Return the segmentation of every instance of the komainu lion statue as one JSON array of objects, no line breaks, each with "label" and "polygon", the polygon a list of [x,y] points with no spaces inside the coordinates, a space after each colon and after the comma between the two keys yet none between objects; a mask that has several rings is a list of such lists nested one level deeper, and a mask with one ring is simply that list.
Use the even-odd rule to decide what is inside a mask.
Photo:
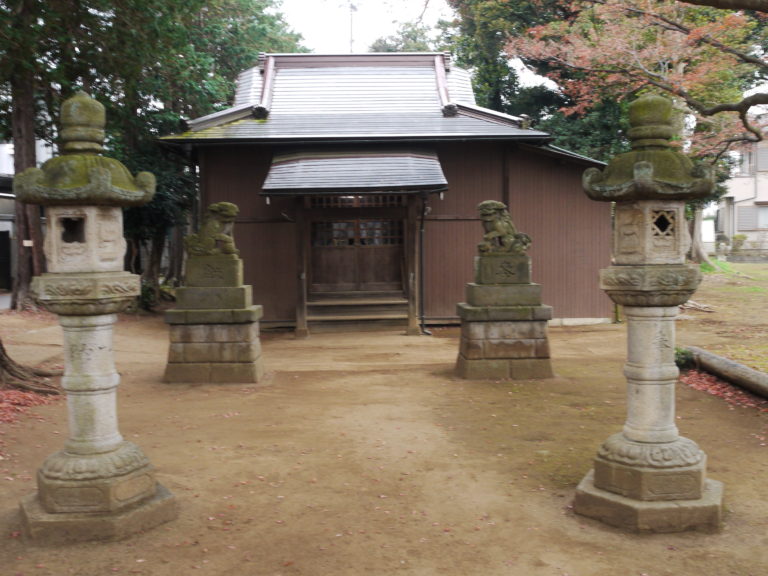
[{"label": "komainu lion statue", "polygon": [[507,208],[502,202],[487,200],[479,204],[477,208],[481,218],[484,231],[483,241],[478,246],[479,253],[524,253],[530,245],[532,239],[526,234],[517,232]]},{"label": "komainu lion statue", "polygon": [[198,233],[187,236],[183,241],[189,256],[204,256],[224,254],[238,255],[239,251],[235,246],[234,240],[232,235],[234,222],[239,210],[235,204],[227,202],[220,202],[209,205],[203,217],[202,224]]}]

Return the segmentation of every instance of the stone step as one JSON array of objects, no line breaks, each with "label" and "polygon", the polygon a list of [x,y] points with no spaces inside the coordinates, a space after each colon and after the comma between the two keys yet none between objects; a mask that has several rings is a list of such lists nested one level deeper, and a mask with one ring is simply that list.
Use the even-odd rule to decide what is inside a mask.
[{"label": "stone step", "polygon": [[406,300],[402,290],[395,290],[393,291],[360,291],[328,292],[314,292],[309,294],[308,299],[308,303],[319,303],[325,301],[333,301],[340,300],[349,301],[370,299],[375,300]]},{"label": "stone step", "polygon": [[370,310],[363,313],[333,314],[324,314],[316,315],[308,314],[307,319],[310,322],[316,322],[320,321],[324,322],[355,321],[380,320],[407,320],[408,316],[407,311],[406,313],[400,312],[382,311]]},{"label": "stone step", "polygon": [[312,300],[307,303],[307,312],[308,320],[359,320],[382,319],[394,319],[407,318],[408,312],[408,301],[400,294],[370,294],[362,295],[358,293],[353,297],[346,297],[337,295],[333,297],[326,297],[319,300]]}]

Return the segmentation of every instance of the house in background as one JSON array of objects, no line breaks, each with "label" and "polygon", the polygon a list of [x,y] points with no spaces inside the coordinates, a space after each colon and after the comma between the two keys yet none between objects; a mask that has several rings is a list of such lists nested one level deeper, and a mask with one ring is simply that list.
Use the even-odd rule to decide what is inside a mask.
[{"label": "house in background", "polygon": [[613,305],[598,287],[598,270],[610,264],[611,224],[609,204],[590,201],[582,190],[581,174],[596,161],[551,146],[549,134],[527,128],[522,119],[476,106],[468,72],[453,65],[444,53],[337,54],[263,54],[259,65],[240,74],[233,108],[191,121],[187,132],[162,138],[165,143],[186,151],[199,167],[201,206],[227,200],[241,208],[234,235],[244,261],[245,282],[253,286],[254,301],[264,306],[264,323],[294,326],[303,335],[313,323],[386,320],[400,321],[412,333],[419,333],[419,322],[441,324],[458,322],[456,304],[464,300],[465,284],[473,281],[473,260],[483,231],[476,208],[482,200],[495,199],[507,204],[517,229],[532,236],[533,280],[543,286],[543,302],[553,306],[555,318],[564,322],[609,321]]},{"label": "house in background", "polygon": [[13,235],[13,224],[15,220],[15,196],[12,190],[13,176],[0,173],[0,290],[10,290],[12,287],[13,253],[11,240]]},{"label": "house in background", "polygon": [[[15,196],[13,192],[14,157],[14,145],[7,142],[0,142],[0,290],[12,290],[12,280],[15,267],[15,236],[14,232],[15,212]],[[36,154],[38,166],[53,156],[53,147],[42,141],[36,141]]]},{"label": "house in background", "polygon": [[[727,259],[734,261],[768,261],[768,142],[762,141],[750,145],[741,155],[741,161],[734,176],[727,181],[726,186],[729,192],[719,200],[716,227],[718,233],[727,236],[731,243],[731,250]],[[744,236],[743,243],[740,247],[734,246],[733,237]]]}]

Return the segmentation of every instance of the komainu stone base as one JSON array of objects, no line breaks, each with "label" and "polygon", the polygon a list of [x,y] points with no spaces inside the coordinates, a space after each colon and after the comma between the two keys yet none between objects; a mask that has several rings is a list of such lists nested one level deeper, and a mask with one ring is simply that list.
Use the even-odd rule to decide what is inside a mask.
[{"label": "komainu stone base", "polygon": [[35,543],[44,545],[92,541],[114,541],[148,530],[177,518],[178,514],[178,503],[172,494],[162,485],[158,484],[155,494],[150,498],[117,512],[83,513],[49,513],[42,506],[35,493],[21,500],[20,507],[23,535]]},{"label": "komainu stone base", "polygon": [[463,379],[478,380],[489,379],[496,380],[509,379],[514,380],[542,379],[554,377],[549,358],[535,359],[522,358],[518,359],[468,359],[459,353],[456,366],[456,374]]},{"label": "komainu stone base", "polygon": [[713,532],[719,530],[722,517],[723,483],[709,479],[705,480],[701,498],[692,500],[679,500],[645,501],[633,499],[594,487],[594,472],[590,471],[577,487],[573,506],[576,513],[622,529],[634,532],[667,533],[694,530]]},{"label": "komainu stone base", "polygon": [[[465,379],[506,379],[519,380],[553,378],[546,321],[552,317],[552,307],[540,305],[492,306],[479,306],[460,302],[457,311],[462,320],[460,345],[456,368],[456,375]],[[509,289],[509,285],[501,287]]]},{"label": "komainu stone base", "polygon": [[170,324],[170,347],[164,382],[215,383],[242,383],[259,382],[264,374],[258,322],[262,315],[262,306],[252,306],[244,310],[173,310],[166,312],[166,322]]}]

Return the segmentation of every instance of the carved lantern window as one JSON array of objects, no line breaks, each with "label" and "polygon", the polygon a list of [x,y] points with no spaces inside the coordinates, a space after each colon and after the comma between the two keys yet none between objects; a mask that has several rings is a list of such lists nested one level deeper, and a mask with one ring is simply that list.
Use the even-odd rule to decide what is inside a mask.
[{"label": "carved lantern window", "polygon": [[44,250],[48,264],[48,271],[54,273],[107,272],[122,271],[124,266],[123,260],[126,244],[122,234],[123,221],[121,207],[97,206],[51,206],[47,209],[49,232],[45,238]]},{"label": "carved lantern window", "polygon": [[690,246],[690,241],[684,215],[684,201],[639,201],[638,202],[617,204],[614,237],[614,262],[619,265],[663,264],[681,264],[685,262],[685,256]]}]

